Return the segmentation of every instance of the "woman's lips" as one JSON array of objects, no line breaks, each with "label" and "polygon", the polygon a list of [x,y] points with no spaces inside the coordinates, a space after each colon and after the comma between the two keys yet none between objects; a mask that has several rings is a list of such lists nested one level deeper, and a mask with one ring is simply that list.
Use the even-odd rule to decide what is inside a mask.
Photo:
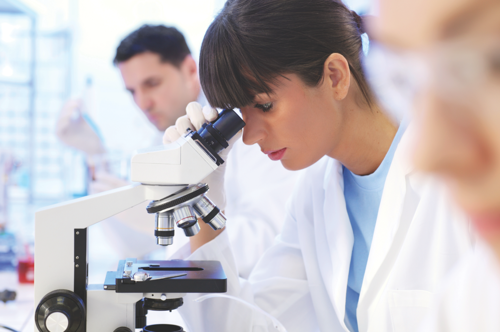
[{"label": "woman's lips", "polygon": [[268,155],[269,158],[274,161],[278,161],[278,160],[282,159],[286,151],[286,148],[282,148],[284,149],[276,150],[264,151],[265,154]]},{"label": "woman's lips", "polygon": [[477,231],[484,237],[493,236],[498,236],[500,233],[500,213],[476,214],[470,214],[472,223]]}]

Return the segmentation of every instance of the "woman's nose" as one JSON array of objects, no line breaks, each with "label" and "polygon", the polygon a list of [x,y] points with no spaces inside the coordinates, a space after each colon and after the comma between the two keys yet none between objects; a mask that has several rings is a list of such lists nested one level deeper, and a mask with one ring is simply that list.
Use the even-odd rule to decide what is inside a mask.
[{"label": "woman's nose", "polygon": [[421,170],[440,174],[448,177],[469,176],[480,170],[485,160],[479,137],[474,129],[473,121],[469,121],[463,116],[467,114],[467,110],[460,110],[458,105],[449,105],[431,94],[427,94],[417,105],[416,124],[419,131],[415,154],[415,165]]},{"label": "woman's nose", "polygon": [[241,108],[242,117],[246,124],[243,130],[243,134],[242,138],[243,142],[247,145],[252,145],[258,143],[265,137],[265,132],[263,124],[259,119],[258,114],[254,114],[259,111],[250,107]]}]

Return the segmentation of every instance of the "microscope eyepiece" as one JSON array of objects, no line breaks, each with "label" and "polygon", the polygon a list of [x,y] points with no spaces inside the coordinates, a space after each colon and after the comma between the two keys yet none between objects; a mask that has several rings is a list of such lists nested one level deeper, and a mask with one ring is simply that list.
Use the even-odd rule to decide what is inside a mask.
[{"label": "microscope eyepiece", "polygon": [[242,119],[234,110],[230,109],[224,109],[220,114],[218,120],[212,125],[222,134],[226,141],[228,141],[235,136],[237,132],[241,130],[245,126],[245,122]]},{"label": "microscope eyepiece", "polygon": [[219,153],[220,151],[228,146],[228,141],[239,131],[245,126],[245,122],[241,118],[233,109],[225,109],[219,114],[219,118],[213,123],[204,124],[197,133],[201,136],[202,140],[201,139],[202,144],[206,145],[216,153]]}]

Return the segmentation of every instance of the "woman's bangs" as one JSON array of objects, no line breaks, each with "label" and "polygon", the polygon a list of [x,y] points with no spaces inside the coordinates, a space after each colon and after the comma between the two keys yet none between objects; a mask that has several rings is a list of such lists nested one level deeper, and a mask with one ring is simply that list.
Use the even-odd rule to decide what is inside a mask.
[{"label": "woman's bangs", "polygon": [[270,93],[271,89],[259,73],[261,72],[245,51],[237,38],[223,27],[212,25],[208,30],[205,36],[200,53],[200,81],[202,88],[209,103],[212,107],[221,108],[240,108],[248,105],[252,103],[256,94],[263,93]]}]

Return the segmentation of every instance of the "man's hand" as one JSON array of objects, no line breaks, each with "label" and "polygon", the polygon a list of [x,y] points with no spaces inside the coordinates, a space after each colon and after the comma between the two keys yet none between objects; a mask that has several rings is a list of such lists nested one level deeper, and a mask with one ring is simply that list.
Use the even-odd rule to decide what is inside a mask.
[{"label": "man's hand", "polygon": [[69,146],[82,151],[88,155],[92,155],[104,153],[105,149],[99,136],[94,128],[89,123],[86,119],[82,111],[84,105],[82,100],[79,99],[75,100],[70,100],[65,103],[57,121],[56,128],[56,134],[62,142]]}]

